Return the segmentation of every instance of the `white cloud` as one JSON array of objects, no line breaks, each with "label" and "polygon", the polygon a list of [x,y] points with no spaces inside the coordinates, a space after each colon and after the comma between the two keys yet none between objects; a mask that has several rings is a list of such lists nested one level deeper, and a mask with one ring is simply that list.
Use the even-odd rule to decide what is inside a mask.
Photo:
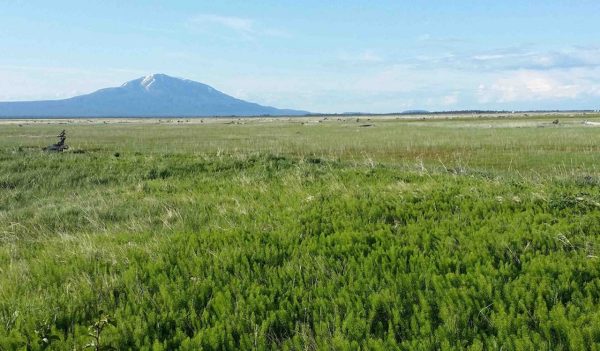
[{"label": "white cloud", "polygon": [[600,96],[600,69],[559,69],[543,71],[535,70],[520,70],[501,75],[488,84],[480,84],[478,88],[478,99],[480,103],[500,103],[529,101],[574,99],[592,96]]},{"label": "white cloud", "polygon": [[456,105],[458,102],[458,94],[454,93],[454,94],[443,96],[441,100],[441,104],[445,106],[449,106]]}]

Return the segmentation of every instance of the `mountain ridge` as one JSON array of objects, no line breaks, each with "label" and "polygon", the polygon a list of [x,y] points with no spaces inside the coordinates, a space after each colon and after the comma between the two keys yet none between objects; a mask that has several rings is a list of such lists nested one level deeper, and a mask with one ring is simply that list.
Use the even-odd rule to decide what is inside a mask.
[{"label": "mountain ridge", "polygon": [[120,117],[217,117],[221,116],[302,115],[310,113],[306,111],[287,109],[281,109],[242,100],[226,94],[208,85],[187,79],[177,78],[162,74],[154,74],[138,78],[124,83],[120,86],[101,89],[91,93],[60,100],[21,101],[15,102],[0,102],[0,118],[65,118]]}]

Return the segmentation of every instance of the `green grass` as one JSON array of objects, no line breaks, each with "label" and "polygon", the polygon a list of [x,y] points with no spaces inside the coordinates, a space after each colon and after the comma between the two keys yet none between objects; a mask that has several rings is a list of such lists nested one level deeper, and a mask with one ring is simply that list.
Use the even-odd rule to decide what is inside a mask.
[{"label": "green grass", "polygon": [[[205,123],[47,124],[0,125],[0,350],[28,349],[79,350],[96,341],[88,333],[101,324],[100,346],[127,349],[322,349],[595,350],[600,348],[600,188],[598,128],[581,125],[582,117],[562,118],[558,127],[551,124],[553,116],[528,119],[479,119],[408,121],[390,119],[334,120],[298,119],[278,121],[244,120],[235,125],[224,119]],[[45,154],[40,151],[64,127],[72,150],[62,154]]]}]

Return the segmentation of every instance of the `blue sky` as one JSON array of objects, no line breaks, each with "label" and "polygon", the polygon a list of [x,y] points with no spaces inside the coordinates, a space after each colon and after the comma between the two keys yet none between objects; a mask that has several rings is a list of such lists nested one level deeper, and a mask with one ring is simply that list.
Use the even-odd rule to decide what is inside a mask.
[{"label": "blue sky", "polygon": [[154,1],[150,0],[60,1],[0,0],[0,101],[64,98],[112,86],[152,73],[162,73],[200,81],[236,97],[277,107],[303,109],[318,112],[340,112],[353,111],[386,112],[413,109],[443,110],[464,109],[599,109],[600,102],[600,1],[513,1],[293,1]]}]

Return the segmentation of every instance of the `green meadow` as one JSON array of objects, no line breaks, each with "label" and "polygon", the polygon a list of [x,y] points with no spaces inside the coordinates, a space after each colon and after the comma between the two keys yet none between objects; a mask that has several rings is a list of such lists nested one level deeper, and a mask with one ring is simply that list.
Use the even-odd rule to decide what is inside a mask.
[{"label": "green meadow", "polygon": [[[555,350],[600,350],[600,125],[600,114],[445,118],[351,117],[162,120],[0,121],[0,350]],[[40,148],[54,143],[59,131],[66,128],[70,149],[63,153],[44,153]]]}]

